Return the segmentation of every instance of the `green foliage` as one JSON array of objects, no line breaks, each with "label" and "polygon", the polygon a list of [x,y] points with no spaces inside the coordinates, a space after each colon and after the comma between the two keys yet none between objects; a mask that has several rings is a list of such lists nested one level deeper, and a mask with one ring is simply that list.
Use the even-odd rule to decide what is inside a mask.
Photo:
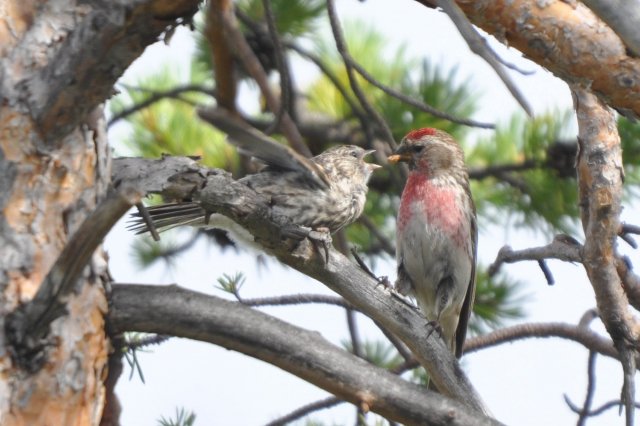
[{"label": "green foliage", "polygon": [[[167,266],[171,267],[175,266],[174,263],[175,255],[181,252],[184,245],[171,238],[168,233],[163,233],[160,241],[154,241],[150,236],[146,235],[141,236],[133,241],[132,246],[132,258],[135,265],[141,269],[145,269],[151,266],[159,260],[163,260]],[[186,244],[191,244],[191,241]]]},{"label": "green foliage", "polygon": [[568,125],[569,113],[541,115],[528,121],[521,116],[514,116],[507,126],[498,127],[493,136],[481,139],[470,149],[467,149],[467,160],[471,168],[482,168],[500,165],[516,165],[531,161],[532,167],[527,170],[517,172],[504,172],[498,177],[488,177],[480,181],[471,182],[477,209],[483,223],[504,223],[505,219],[513,221],[514,226],[520,227],[524,226],[531,229],[570,233],[574,230],[579,211],[575,179],[559,177],[545,167],[548,149],[551,145],[561,140],[562,133]]},{"label": "green foliage", "polygon": [[[400,83],[406,79],[410,71],[416,64],[415,60],[407,58],[404,45],[390,49],[387,38],[373,27],[362,22],[355,22],[345,25],[345,37],[352,57],[378,80],[392,87],[399,88]],[[313,111],[318,111],[337,118],[353,117],[353,113],[344,98],[329,79],[323,75],[307,89],[308,107]],[[349,87],[349,82],[345,67],[339,54],[336,50],[333,40],[322,39],[316,42],[316,52],[322,60],[333,72],[345,87]],[[386,102],[387,96],[358,75],[357,79],[369,101],[379,108]],[[386,52],[392,50],[392,55]]]},{"label": "green foliage", "polygon": [[[176,99],[165,98],[125,118],[131,125],[133,132],[123,141],[135,156],[158,157],[163,154],[180,155],[197,155],[203,158],[202,162],[208,166],[235,170],[238,166],[238,158],[234,148],[224,141],[224,135],[198,119],[194,106],[205,103],[208,98],[205,94],[193,92],[184,92]],[[157,93],[180,86],[178,74],[166,67],[134,86],[125,86],[120,94],[111,101],[111,110],[115,114],[132,104],[139,104]],[[201,82],[197,80],[203,77],[194,71],[191,75],[193,85]]]},{"label": "green foliage", "polygon": [[506,321],[522,318],[524,314],[522,307],[523,298],[518,296],[517,288],[520,283],[509,280],[506,276],[489,277],[486,269],[478,267],[476,273],[476,297],[473,312],[469,326],[470,333],[479,335],[504,326]]},{"label": "green foliage", "polygon": [[[418,69],[418,75],[416,80],[414,68],[406,74],[399,87],[399,91],[439,110],[456,117],[465,118],[470,118],[477,109],[477,99],[473,93],[472,86],[468,80],[458,84],[457,67],[448,71],[431,64],[425,58]],[[379,106],[386,120],[390,123],[395,139],[399,140],[412,129],[423,127],[433,127],[445,130],[461,141],[468,128],[436,117],[404,103],[394,98],[389,97]]]},{"label": "green foliage", "polygon": [[[318,30],[319,22],[319,17],[323,16],[325,8],[325,2],[320,0],[271,0],[271,6],[275,20],[277,30],[281,36],[285,35],[293,37],[300,37],[308,35]],[[236,6],[242,10],[254,21],[261,22],[265,22],[265,15],[262,0],[240,0]]]},{"label": "green foliage", "polygon": [[157,423],[161,426],[193,426],[195,423],[196,416],[194,412],[190,411],[187,411],[183,408],[176,408],[175,418],[165,418],[163,415]]},{"label": "green foliage", "polygon": [[218,284],[217,288],[221,289],[221,290],[239,297],[239,292],[244,283],[246,278],[242,272],[237,272],[233,275],[229,275],[225,273],[217,279]]},{"label": "green foliage", "polygon": [[[362,342],[361,341],[362,357],[371,363],[379,367],[386,369],[392,369],[396,368],[402,364],[403,360],[393,345],[386,341],[372,341],[366,340]],[[342,342],[342,346],[352,353],[353,349],[351,341],[343,340]]]},{"label": "green foliage", "polygon": [[621,144],[623,151],[623,162],[625,170],[625,188],[637,192],[636,186],[640,184],[640,123],[631,121],[621,116],[618,120],[618,129],[621,139]]}]

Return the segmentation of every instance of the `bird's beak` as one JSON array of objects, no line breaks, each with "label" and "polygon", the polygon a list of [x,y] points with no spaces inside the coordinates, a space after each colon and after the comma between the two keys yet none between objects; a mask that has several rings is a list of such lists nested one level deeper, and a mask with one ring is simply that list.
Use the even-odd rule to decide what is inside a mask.
[{"label": "bird's beak", "polygon": [[410,161],[411,157],[409,154],[396,154],[389,156],[387,159],[389,163],[394,164],[398,163],[399,162],[406,162]]},{"label": "bird's beak", "polygon": [[[367,163],[367,164],[372,172],[382,167],[383,166],[373,163]],[[370,154],[374,153],[377,150],[373,149],[371,150],[369,150],[365,151],[363,157],[365,157]]]}]

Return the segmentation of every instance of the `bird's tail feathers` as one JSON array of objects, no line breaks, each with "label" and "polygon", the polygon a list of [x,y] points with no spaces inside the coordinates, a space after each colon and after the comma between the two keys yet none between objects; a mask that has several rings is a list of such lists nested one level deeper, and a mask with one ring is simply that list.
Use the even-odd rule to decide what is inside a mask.
[{"label": "bird's tail feathers", "polygon": [[[196,226],[203,221],[206,213],[197,203],[170,203],[156,206],[147,207],[147,211],[154,227],[160,232],[179,226],[187,225]],[[143,216],[139,211],[131,214],[132,217],[128,224],[127,229],[138,234],[142,234],[149,231],[149,227]]]}]

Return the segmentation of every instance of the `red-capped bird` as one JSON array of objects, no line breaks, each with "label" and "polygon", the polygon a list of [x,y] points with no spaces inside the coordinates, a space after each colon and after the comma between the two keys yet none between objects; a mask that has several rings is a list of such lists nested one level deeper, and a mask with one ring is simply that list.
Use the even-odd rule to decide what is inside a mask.
[{"label": "red-capped bird", "polygon": [[397,222],[397,274],[396,289],[402,294],[414,296],[423,313],[433,326],[439,329],[447,345],[458,359],[461,355],[475,294],[475,272],[477,245],[477,229],[475,208],[471,195],[467,169],[465,164],[463,151],[451,135],[438,129],[423,128],[406,134],[396,152],[388,158],[391,163],[407,162],[410,172],[401,199]]}]

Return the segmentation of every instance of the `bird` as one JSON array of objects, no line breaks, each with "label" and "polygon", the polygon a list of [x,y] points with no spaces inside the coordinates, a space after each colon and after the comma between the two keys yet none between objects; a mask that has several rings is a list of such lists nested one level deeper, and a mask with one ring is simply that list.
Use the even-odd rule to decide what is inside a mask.
[{"label": "bird", "polygon": [[[237,181],[266,197],[274,215],[287,217],[291,224],[330,234],[355,221],[363,213],[368,189],[368,182],[372,174],[381,165],[366,162],[364,157],[376,151],[353,145],[341,145],[335,146],[310,159],[266,136],[223,110],[216,109],[199,113],[202,117],[227,133],[229,141],[238,147],[240,151],[264,162],[266,166],[254,174],[245,176]],[[231,232],[232,239],[251,245],[252,238],[249,233],[230,219],[216,215],[210,215],[196,202],[169,203],[148,207],[148,213],[155,227],[160,231],[183,225],[224,229]],[[139,212],[129,228],[139,234],[149,231],[149,227]]]},{"label": "bird", "polygon": [[395,288],[400,294],[414,297],[420,309],[432,326],[437,329],[448,347],[457,358],[461,357],[469,320],[475,296],[475,275],[477,251],[477,223],[475,207],[471,194],[467,169],[462,149],[452,136],[442,130],[431,128],[421,128],[408,133],[388,160],[392,164],[403,162],[408,163],[409,173],[401,196],[397,219],[396,247],[397,277]]}]

